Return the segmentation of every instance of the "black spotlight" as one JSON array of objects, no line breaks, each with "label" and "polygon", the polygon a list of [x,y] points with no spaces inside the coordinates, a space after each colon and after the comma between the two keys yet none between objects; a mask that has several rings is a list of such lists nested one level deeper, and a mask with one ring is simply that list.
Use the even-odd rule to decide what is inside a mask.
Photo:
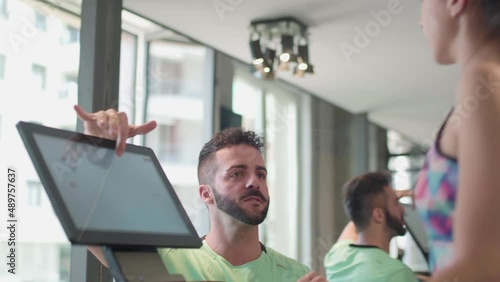
[{"label": "black spotlight", "polygon": [[250,41],[250,47],[252,55],[253,60],[252,63],[256,66],[261,64],[264,63],[264,56],[262,52],[260,42],[260,37],[259,39],[253,40]]},{"label": "black spotlight", "polygon": [[282,52],[280,56],[280,61],[285,63],[292,62],[296,62],[296,58],[294,52],[294,37],[291,35],[285,34],[281,36]]},{"label": "black spotlight", "polygon": [[312,65],[307,65],[307,67],[304,71],[303,68],[304,67],[303,65],[300,69],[299,66],[297,66],[294,68],[294,76],[299,77],[304,77],[305,75],[305,73],[314,73],[314,66]]},{"label": "black spotlight", "polygon": [[309,58],[308,45],[306,44],[304,45],[299,45],[298,48],[298,58],[297,60],[298,64],[296,68],[296,71],[300,71],[308,73],[314,73],[314,67],[309,62]]},{"label": "black spotlight", "polygon": [[303,77],[305,76],[305,72],[298,69],[297,65],[295,68],[294,66],[294,71],[293,73],[295,77]]},{"label": "black spotlight", "polygon": [[270,48],[266,48],[266,52],[263,66],[262,71],[263,78],[271,80],[275,79],[274,78],[274,62],[276,55],[276,50]]}]

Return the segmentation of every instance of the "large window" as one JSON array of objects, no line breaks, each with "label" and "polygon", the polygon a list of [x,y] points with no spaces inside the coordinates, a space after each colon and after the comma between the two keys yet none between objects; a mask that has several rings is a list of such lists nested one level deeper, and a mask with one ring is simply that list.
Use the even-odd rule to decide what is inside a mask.
[{"label": "large window", "polygon": [[[22,19],[31,19],[38,30],[47,32],[38,32],[34,38],[16,46],[9,44],[0,44],[0,122],[0,167],[6,171],[9,166],[17,169],[16,214],[19,222],[16,237],[17,256],[16,267],[17,272],[14,276],[8,272],[5,257],[0,268],[0,281],[69,282],[70,245],[58,219],[55,215],[49,200],[17,131],[15,124],[20,121],[30,121],[53,127],[75,130],[76,117],[71,107],[76,101],[76,87],[78,72],[79,44],[74,48],[66,48],[60,41],[62,31],[68,20],[76,23],[79,19],[69,14],[45,12],[52,10],[37,2],[35,6],[29,6],[30,1],[8,0],[10,14],[7,20],[0,20],[0,34],[15,33],[14,26],[18,27]],[[5,227],[0,233],[0,254],[7,254],[6,231]],[[0,0],[0,16],[5,10],[7,1]],[[2,207],[6,202],[6,193],[0,193],[0,200]],[[6,212],[1,212],[0,217],[1,222],[6,222]],[[44,95],[39,95],[42,90]]]},{"label": "large window", "polygon": [[274,83],[268,83],[258,80],[247,74],[246,69],[235,63],[236,69],[233,81],[232,110],[242,116],[242,126],[247,129],[255,131],[260,135],[265,137],[266,147],[264,154],[268,172],[267,181],[271,202],[267,217],[260,229],[260,239],[265,244],[290,257],[298,258],[298,191],[298,158],[299,154],[298,141],[298,114],[299,108],[298,95],[281,89]]},{"label": "large window", "polygon": [[[15,126],[20,120],[36,122],[47,126],[76,131],[76,115],[71,106],[77,104],[80,38],[80,19],[73,14],[64,12],[38,2],[31,6],[31,1],[9,0],[10,15],[5,26],[1,17],[7,8],[7,0],[0,0],[0,34],[9,34],[15,24],[24,18],[31,19],[31,23],[39,31],[33,39],[14,46],[0,45],[0,162],[3,167],[11,166],[17,168],[19,177],[18,214],[20,225],[17,238],[19,247],[18,258],[19,271],[14,278],[6,271],[0,272],[0,281],[22,281],[57,282],[70,281],[70,245],[20,138]],[[198,153],[208,137],[207,130],[213,121],[205,115],[211,110],[207,103],[213,97],[213,50],[193,43],[171,33],[176,38],[164,37],[168,32],[163,28],[128,12],[122,10],[122,28],[120,62],[119,104],[111,105],[127,113],[130,123],[139,123],[153,119],[158,122],[158,128],[146,137],[133,138],[132,143],[151,146],[157,154],[165,171],[196,228],[201,235],[207,233],[209,221],[206,208],[197,195],[198,188],[196,172]],[[7,254],[6,234],[0,231],[0,253]],[[5,202],[5,194],[0,194],[0,201]],[[5,67],[5,61],[17,63]]]},{"label": "large window", "polygon": [[265,111],[266,123],[266,165],[268,169],[268,184],[270,196],[274,200],[269,211],[267,239],[268,244],[277,250],[290,257],[297,258],[298,254],[298,198],[298,156],[299,152],[298,143],[298,123],[297,119],[298,111],[298,103],[296,97],[293,93],[281,91],[276,88],[266,94],[266,107]]},{"label": "large window", "polygon": [[[394,131],[388,131],[388,147],[390,155],[388,167],[392,173],[393,179],[393,186],[396,189],[412,189],[414,188],[420,172],[424,164],[426,149],[419,146],[409,140],[400,134]],[[404,236],[396,237],[391,243],[391,251],[394,258],[398,249],[403,250],[403,255],[402,259],[404,263],[408,265],[412,270],[425,272],[429,271],[428,265],[423,255],[414,239],[408,231]],[[404,197],[401,201],[408,204],[411,204],[411,199]]]},{"label": "large window", "polygon": [[242,116],[242,127],[258,132],[260,134],[264,134],[264,125],[263,121],[264,117],[263,104],[263,90],[244,77],[237,75],[233,78],[232,97],[232,110],[236,113]]},{"label": "large window", "polygon": [[181,89],[182,85],[183,67],[182,62],[173,58],[165,58],[159,57],[152,61],[149,69],[150,85],[150,89],[151,93],[160,93],[166,95],[170,94],[173,95],[178,95],[182,93]]},{"label": "large window", "polygon": [[208,232],[208,218],[207,211],[198,194],[197,165],[199,151],[207,140],[204,128],[211,122],[205,118],[205,105],[213,94],[211,83],[212,61],[213,52],[206,47],[186,42],[171,41],[167,40],[154,40],[149,43],[147,79],[148,79],[147,120],[157,120],[158,128],[146,136],[146,146],[151,147],[157,154],[167,176],[171,182],[200,236]]}]

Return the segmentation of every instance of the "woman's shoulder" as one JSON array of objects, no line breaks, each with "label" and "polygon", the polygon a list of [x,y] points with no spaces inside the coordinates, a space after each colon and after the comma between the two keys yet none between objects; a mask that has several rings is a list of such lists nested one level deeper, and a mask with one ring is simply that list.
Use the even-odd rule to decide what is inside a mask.
[{"label": "woman's shoulder", "polygon": [[490,98],[500,101],[500,62],[479,62],[472,65],[463,70],[458,86],[458,95],[456,99],[464,101],[464,99],[470,100],[472,98],[478,102],[486,100]]},{"label": "woman's shoulder", "polygon": [[482,83],[485,81],[489,81],[494,80],[497,84],[500,83],[500,62],[484,61],[472,63],[467,67],[463,69],[462,74],[459,81],[476,81]]}]

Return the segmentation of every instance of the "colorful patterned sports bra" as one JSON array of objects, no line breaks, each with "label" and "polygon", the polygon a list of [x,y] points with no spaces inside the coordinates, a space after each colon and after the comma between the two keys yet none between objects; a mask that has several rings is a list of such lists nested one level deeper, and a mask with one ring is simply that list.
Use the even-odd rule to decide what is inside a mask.
[{"label": "colorful patterned sports bra", "polygon": [[430,270],[434,272],[445,267],[450,263],[453,256],[453,234],[452,230],[453,222],[453,216],[458,185],[458,163],[456,159],[445,155],[441,152],[439,144],[442,132],[451,113],[443,124],[433,145],[428,151],[425,163],[417,182],[415,190],[415,199],[417,208],[426,228],[429,242],[429,256]]}]

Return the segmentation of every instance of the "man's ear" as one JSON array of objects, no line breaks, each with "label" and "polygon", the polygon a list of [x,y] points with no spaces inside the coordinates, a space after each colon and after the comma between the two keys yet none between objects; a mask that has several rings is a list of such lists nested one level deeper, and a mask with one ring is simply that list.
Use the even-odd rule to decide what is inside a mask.
[{"label": "man's ear", "polygon": [[382,208],[377,207],[372,210],[372,219],[375,223],[380,224],[381,224],[384,222],[385,214]]},{"label": "man's ear", "polygon": [[203,184],[199,186],[199,194],[203,202],[208,205],[209,204],[214,204],[214,199],[212,191],[210,186],[205,184]]},{"label": "man's ear", "polygon": [[447,7],[451,17],[455,17],[459,15],[465,11],[465,9],[469,3],[469,0],[447,0]]}]

